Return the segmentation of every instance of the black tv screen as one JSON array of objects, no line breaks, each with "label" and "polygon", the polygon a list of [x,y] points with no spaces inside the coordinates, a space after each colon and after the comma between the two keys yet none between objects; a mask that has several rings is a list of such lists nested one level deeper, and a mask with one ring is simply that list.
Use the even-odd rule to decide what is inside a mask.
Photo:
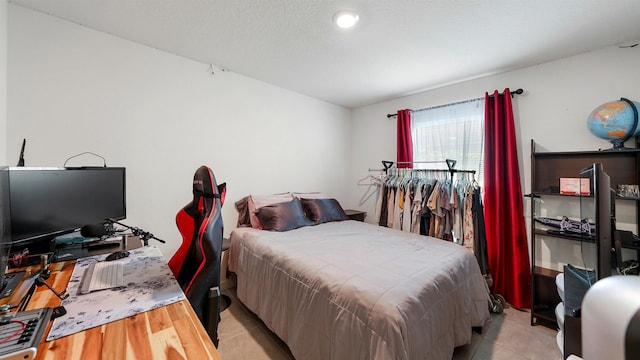
[{"label": "black tv screen", "polygon": [[11,241],[10,222],[9,193],[9,167],[0,167],[0,290],[2,290],[4,280],[4,276],[8,258],[8,246]]},{"label": "black tv screen", "polygon": [[[2,249],[2,245],[10,243],[10,226],[9,181],[9,167],[0,167],[0,249]],[[0,255],[2,254],[0,251]]]},{"label": "black tv screen", "polygon": [[85,225],[103,223],[108,219],[121,220],[126,218],[126,179],[125,168],[110,167],[100,168],[43,168],[13,167],[9,169],[10,224],[12,245],[42,238],[50,239],[56,235],[71,232]]}]

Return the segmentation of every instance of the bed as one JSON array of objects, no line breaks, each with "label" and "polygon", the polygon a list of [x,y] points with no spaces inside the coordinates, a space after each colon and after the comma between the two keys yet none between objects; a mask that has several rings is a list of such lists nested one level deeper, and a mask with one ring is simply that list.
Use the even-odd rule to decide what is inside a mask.
[{"label": "bed", "polygon": [[237,274],[237,297],[287,344],[296,359],[452,359],[454,347],[470,343],[473,327],[483,327],[489,317],[486,286],[475,257],[470,251],[458,245],[437,239],[403,232],[356,221],[327,221],[280,232],[241,227],[233,230],[230,237],[229,269]]}]

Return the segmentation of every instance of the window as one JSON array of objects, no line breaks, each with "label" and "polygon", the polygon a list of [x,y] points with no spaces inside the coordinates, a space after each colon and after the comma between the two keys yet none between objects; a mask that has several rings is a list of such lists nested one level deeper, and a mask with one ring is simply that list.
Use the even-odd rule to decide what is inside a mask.
[{"label": "window", "polygon": [[[457,161],[455,169],[476,170],[476,180],[481,184],[483,179],[483,149],[484,127],[484,98],[415,111],[411,114],[411,126],[414,162],[429,161],[443,161],[447,159],[452,159]],[[424,164],[416,163],[413,168],[440,168],[447,169],[446,164]]]}]

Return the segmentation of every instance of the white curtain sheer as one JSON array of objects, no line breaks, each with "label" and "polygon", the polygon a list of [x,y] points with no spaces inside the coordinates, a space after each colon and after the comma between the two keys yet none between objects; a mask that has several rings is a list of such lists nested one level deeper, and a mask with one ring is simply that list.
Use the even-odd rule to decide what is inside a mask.
[{"label": "white curtain sheer", "polygon": [[[477,170],[476,179],[480,182],[483,178],[483,149],[484,127],[484,99],[478,99],[421,110],[413,111],[411,117],[411,122],[414,162],[427,161],[443,161],[447,159],[457,160],[456,169]],[[414,168],[441,168],[446,169],[446,164],[418,164],[414,164]]]}]

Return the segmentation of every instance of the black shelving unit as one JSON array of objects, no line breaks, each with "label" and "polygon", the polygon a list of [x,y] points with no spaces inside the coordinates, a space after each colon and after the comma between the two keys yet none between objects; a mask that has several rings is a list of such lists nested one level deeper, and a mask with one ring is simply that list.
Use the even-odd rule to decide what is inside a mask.
[{"label": "black shelving unit", "polygon": [[[560,194],[560,178],[578,178],[581,170],[590,166],[595,163],[602,163],[604,169],[610,177],[611,187],[615,189],[621,184],[640,184],[640,149],[638,149],[568,152],[559,152],[537,151],[535,142],[531,140],[531,193],[526,196],[531,196],[531,236],[532,296],[531,325],[542,325],[557,330],[557,322],[555,314],[555,308],[560,301],[555,282],[555,278],[560,272],[536,264],[536,245],[543,237],[556,239],[557,241],[588,242],[594,242],[593,239],[548,232],[539,224],[534,219],[541,214],[536,213],[536,199],[554,198],[559,199],[563,202],[580,201],[580,196]],[[580,324],[579,319],[568,319],[565,315],[565,354],[567,354],[567,346],[572,348],[581,346],[579,334]],[[616,201],[633,201],[636,210],[635,219],[636,229],[635,233],[639,235],[640,213],[639,208],[640,200],[633,198],[616,197]],[[626,245],[623,247],[637,250],[640,255],[640,249],[636,246]],[[580,214],[565,214],[572,217],[580,217]]]}]

